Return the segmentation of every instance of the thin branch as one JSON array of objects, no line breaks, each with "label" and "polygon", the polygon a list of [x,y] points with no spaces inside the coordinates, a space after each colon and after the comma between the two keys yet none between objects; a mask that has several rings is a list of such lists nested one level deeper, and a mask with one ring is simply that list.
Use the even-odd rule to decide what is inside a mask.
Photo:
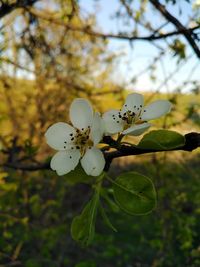
[{"label": "thin branch", "polygon": [[193,33],[195,30],[199,28],[199,26],[192,27],[187,29],[186,28],[175,31],[169,32],[165,34],[160,34],[154,33],[148,36],[137,36],[131,35],[133,36],[122,34],[102,33],[94,30],[88,25],[81,27],[74,26],[69,24],[65,24],[64,22],[59,19],[55,18],[53,14],[45,14],[41,12],[39,12],[35,9],[29,7],[28,11],[35,16],[42,19],[54,24],[66,27],[69,30],[77,32],[82,32],[88,35],[105,39],[109,38],[114,39],[118,39],[132,41],[154,41],[167,38],[176,35],[181,35],[185,33],[186,30],[189,33]]},{"label": "thin branch", "polygon": [[[165,6],[161,4],[158,0],[150,0],[150,1],[155,8],[164,16],[167,21],[170,21],[177,29],[177,30],[183,34],[191,46],[198,58],[200,58],[200,50],[191,34],[192,32],[188,29],[176,18],[167,10]],[[197,27],[198,28],[200,28],[199,24]]]},{"label": "thin branch", "polygon": [[[119,146],[119,144],[113,139],[109,136],[105,136],[103,140],[104,142],[105,143],[110,145],[111,147],[116,148],[116,151],[114,151],[108,152],[104,151],[106,162],[105,170],[108,170],[113,159],[116,158],[124,157],[125,156],[138,155],[151,153],[169,151],[186,151],[190,152],[200,147],[200,133],[198,133],[193,132],[185,135],[185,143],[183,146],[173,149],[169,150],[165,149],[161,150],[149,149],[142,149],[136,146],[127,145],[123,144]],[[24,164],[17,162],[6,162],[8,163],[1,164],[1,166],[18,170],[29,171],[33,171],[46,170],[50,169],[50,163],[48,162],[43,163],[39,164],[31,164],[29,165],[28,163]]]}]

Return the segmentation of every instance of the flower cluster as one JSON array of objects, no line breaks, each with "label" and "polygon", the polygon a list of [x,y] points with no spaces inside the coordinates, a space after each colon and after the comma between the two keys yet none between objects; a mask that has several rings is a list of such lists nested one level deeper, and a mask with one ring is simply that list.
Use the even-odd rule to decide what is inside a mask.
[{"label": "flower cluster", "polygon": [[136,136],[145,132],[151,125],[148,121],[158,118],[169,112],[171,108],[171,103],[166,100],[159,100],[152,103],[150,105],[144,106],[144,100],[142,94],[133,93],[128,95],[122,109],[118,110],[111,110],[104,113],[102,117],[99,113],[94,112],[90,104],[87,100],[80,98],[74,100],[70,107],[70,120],[73,126],[63,122],[56,123],[49,127],[45,135],[47,143],[49,146],[58,151],[53,157],[50,165],[52,169],[56,171],[58,175],[64,175],[75,169],[79,162],[87,175],[98,176],[102,173],[105,166],[105,160],[103,154],[98,145],[101,142],[104,135],[111,135],[119,133],[123,135],[132,135]]}]

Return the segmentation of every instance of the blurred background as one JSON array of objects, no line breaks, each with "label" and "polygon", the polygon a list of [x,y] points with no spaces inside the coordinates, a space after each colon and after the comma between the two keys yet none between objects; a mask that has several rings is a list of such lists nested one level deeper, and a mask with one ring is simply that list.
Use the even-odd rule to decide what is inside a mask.
[{"label": "blurred background", "polygon": [[[165,117],[154,122],[154,129],[164,128],[177,131],[183,134],[200,131],[200,48],[199,44],[200,32],[200,1],[181,0],[81,0],[77,1],[73,0],[1,0],[0,5],[0,233],[0,266],[55,267],[200,267],[200,261],[200,149],[191,152],[171,152],[127,157],[114,160],[109,173],[114,177],[127,170],[137,171],[148,176],[154,181],[158,194],[158,206],[150,215],[130,217],[118,210],[112,199],[112,191],[106,191],[105,207],[118,232],[114,233],[103,223],[101,218],[97,219],[97,233],[93,244],[87,248],[81,248],[70,238],[70,224],[73,217],[79,213],[91,195],[91,186],[74,180],[64,176],[58,177],[55,172],[48,169],[48,163],[54,152],[45,144],[44,133],[51,124],[60,121],[68,121],[68,108],[74,98],[81,97],[89,99],[97,111],[102,112],[110,108],[120,108],[127,94],[133,92],[143,93],[147,104],[155,99],[169,99],[173,104],[172,112]],[[140,138],[132,138],[128,140],[137,145]]]}]

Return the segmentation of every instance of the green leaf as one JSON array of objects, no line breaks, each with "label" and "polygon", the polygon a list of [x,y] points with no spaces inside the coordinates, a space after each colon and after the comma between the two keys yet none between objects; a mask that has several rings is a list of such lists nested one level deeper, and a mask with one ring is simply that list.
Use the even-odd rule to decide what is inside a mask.
[{"label": "green leaf", "polygon": [[99,203],[99,192],[97,191],[94,195],[93,197],[87,204],[80,215],[75,217],[72,222],[71,229],[71,233],[72,237],[75,241],[79,242],[84,246],[88,246],[92,241],[94,237],[95,231],[95,225],[97,212],[97,208]]},{"label": "green leaf", "polygon": [[117,229],[113,226],[106,213],[102,205],[99,206],[102,217],[105,223],[110,228],[115,232],[117,232]]},{"label": "green leaf", "polygon": [[67,181],[70,185],[74,185],[78,183],[87,183],[87,184],[92,182],[94,181],[94,177],[92,176],[88,176],[83,169],[80,164],[75,168],[76,169],[72,171],[66,175],[65,176],[65,177]]},{"label": "green leaf", "polygon": [[183,146],[185,143],[185,137],[182,135],[174,131],[164,130],[154,130],[145,135],[142,139],[138,145],[139,148],[147,149],[164,150],[170,150],[179,147]]},{"label": "green leaf", "polygon": [[113,180],[114,186],[113,185],[114,193],[114,197],[120,208],[130,215],[141,215],[146,214],[150,212],[155,208],[156,204],[156,192],[153,184],[151,180],[147,177],[135,172],[129,172],[122,174],[114,181]]}]

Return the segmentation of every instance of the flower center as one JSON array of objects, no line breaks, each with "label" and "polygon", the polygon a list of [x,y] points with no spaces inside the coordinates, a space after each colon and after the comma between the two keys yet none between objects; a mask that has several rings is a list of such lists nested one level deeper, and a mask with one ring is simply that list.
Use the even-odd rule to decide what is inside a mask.
[{"label": "flower center", "polygon": [[142,105],[138,106],[135,105],[134,107],[134,111],[128,110],[123,113],[124,112],[120,112],[121,118],[125,123],[124,128],[125,129],[129,128],[131,125],[136,124],[140,124],[142,123],[141,116],[143,108],[143,106]]},{"label": "flower center", "polygon": [[75,144],[77,149],[80,149],[81,155],[85,155],[83,154],[85,153],[87,148],[89,148],[89,149],[93,146],[93,142],[90,138],[90,132],[91,130],[89,125],[87,129],[82,128],[81,130],[77,129],[76,132],[76,134],[74,138],[74,144]]}]

